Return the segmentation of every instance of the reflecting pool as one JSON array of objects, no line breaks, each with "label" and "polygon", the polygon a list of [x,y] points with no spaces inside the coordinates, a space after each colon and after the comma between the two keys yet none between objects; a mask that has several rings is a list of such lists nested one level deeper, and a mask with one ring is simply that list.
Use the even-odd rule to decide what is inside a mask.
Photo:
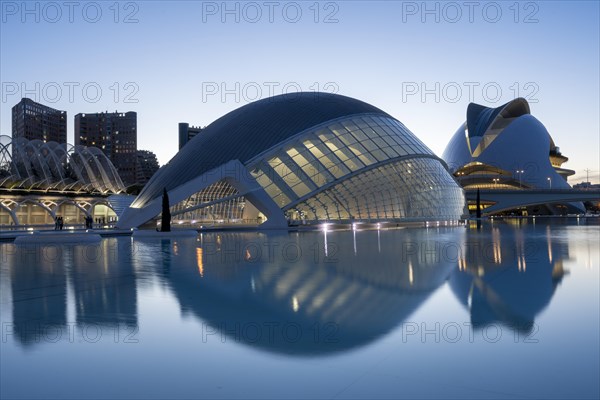
[{"label": "reflecting pool", "polygon": [[496,221],[484,225],[481,231],[466,227],[452,227],[300,232],[237,232],[205,233],[190,239],[160,239],[108,238],[94,245],[30,245],[0,244],[0,290],[2,333],[0,360],[0,398],[497,398],[596,398],[600,397],[599,299],[600,231],[597,219],[582,219],[569,222],[533,221]]}]

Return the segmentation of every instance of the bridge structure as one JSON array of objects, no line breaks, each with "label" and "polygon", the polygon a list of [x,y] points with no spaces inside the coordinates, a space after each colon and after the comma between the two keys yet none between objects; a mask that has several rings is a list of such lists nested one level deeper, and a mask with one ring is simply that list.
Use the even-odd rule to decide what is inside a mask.
[{"label": "bridge structure", "polygon": [[[596,202],[600,202],[600,190],[596,189],[588,189],[584,190],[572,189],[518,189],[514,190],[498,189],[480,189],[480,198],[482,204],[492,204],[482,209],[483,215],[489,215],[522,207],[541,205],[571,203],[589,201]],[[466,189],[465,196],[469,203],[476,203],[477,189]]]}]

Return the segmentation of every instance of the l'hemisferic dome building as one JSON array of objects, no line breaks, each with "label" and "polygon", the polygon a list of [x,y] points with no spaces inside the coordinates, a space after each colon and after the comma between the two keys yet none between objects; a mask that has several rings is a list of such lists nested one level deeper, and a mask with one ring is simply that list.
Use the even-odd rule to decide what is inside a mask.
[{"label": "l'hemisferic dome building", "polygon": [[172,160],[155,174],[139,195],[120,217],[118,226],[122,228],[138,227],[157,218],[161,211],[163,188],[168,192],[173,221],[196,225],[211,223],[234,223],[259,224],[263,227],[284,227],[290,224],[327,222],[459,220],[465,212],[465,198],[462,190],[448,171],[445,164],[399,121],[372,105],[344,96],[321,93],[293,93],[260,100],[232,111],[211,124],[184,146]]}]

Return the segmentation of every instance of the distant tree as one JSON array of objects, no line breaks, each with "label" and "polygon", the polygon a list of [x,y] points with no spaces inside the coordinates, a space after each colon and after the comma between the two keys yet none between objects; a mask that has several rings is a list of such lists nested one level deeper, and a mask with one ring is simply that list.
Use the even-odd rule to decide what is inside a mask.
[{"label": "distant tree", "polygon": [[162,204],[162,208],[161,231],[164,232],[171,232],[171,217],[169,203],[169,198],[165,187],[163,190]]}]

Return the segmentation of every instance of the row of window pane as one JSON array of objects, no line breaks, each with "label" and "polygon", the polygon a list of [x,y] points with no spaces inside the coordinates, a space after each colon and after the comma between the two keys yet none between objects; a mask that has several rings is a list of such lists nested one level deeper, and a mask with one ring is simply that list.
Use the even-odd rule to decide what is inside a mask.
[{"label": "row of window pane", "polygon": [[170,208],[172,213],[180,211],[206,203],[212,202],[226,197],[230,197],[238,194],[238,190],[225,181],[219,181],[193,194],[184,200],[174,205]]},{"label": "row of window pane", "polygon": [[262,163],[254,167],[254,176],[272,198],[276,199],[278,205],[284,206],[337,179],[342,178],[352,172],[357,171],[367,166],[393,158],[414,154],[432,154],[429,150],[401,124],[393,119],[374,116],[363,116],[337,122],[327,127],[305,135],[278,155],[268,159],[267,164]]},{"label": "row of window pane", "polygon": [[201,222],[210,222],[220,220],[243,219],[244,209],[246,205],[245,197],[241,196],[235,198],[223,201],[206,207],[195,209],[190,211],[175,215],[174,220],[192,221]]},{"label": "row of window pane", "polygon": [[[291,217],[298,218],[303,215],[306,219],[323,220],[346,220],[350,219],[367,220],[413,218],[427,218],[458,219],[464,211],[464,196],[462,191],[451,178],[439,161],[432,159],[412,159],[385,165],[350,178],[293,207]],[[415,170],[419,173],[406,172]]]}]

